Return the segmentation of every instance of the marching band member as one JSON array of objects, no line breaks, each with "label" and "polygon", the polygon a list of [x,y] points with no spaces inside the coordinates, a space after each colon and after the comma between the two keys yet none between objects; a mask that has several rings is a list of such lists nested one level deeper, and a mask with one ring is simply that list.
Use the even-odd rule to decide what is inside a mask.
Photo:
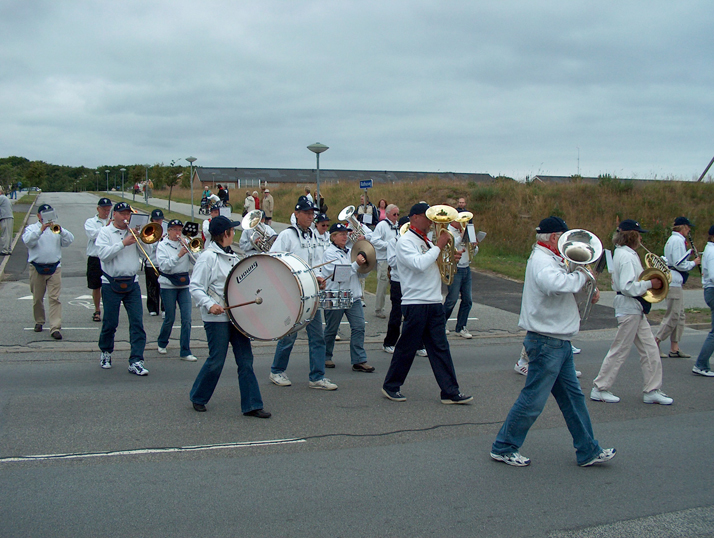
[{"label": "marching band member", "polygon": [[409,214],[411,227],[396,244],[396,252],[402,295],[402,308],[404,315],[402,334],[396,345],[389,369],[383,384],[382,394],[390,400],[401,402],[407,400],[400,391],[411,367],[417,350],[422,339],[426,348],[433,373],[441,390],[441,402],[445,404],[464,404],[472,401],[473,397],[460,392],[445,332],[445,321],[441,295],[441,277],[436,261],[448,241],[449,235],[445,230],[440,235],[435,245],[425,236],[432,224],[425,214],[430,205],[420,202],[412,207]]},{"label": "marching band member", "polygon": [[317,237],[318,247],[316,250],[316,259],[320,260],[323,259],[324,253],[331,243],[329,230],[330,226],[330,219],[325,213],[319,213],[315,220],[314,227],[317,232],[316,237]]},{"label": "marching band member", "polygon": [[98,256],[98,249],[96,246],[96,239],[101,229],[109,224],[109,216],[111,211],[112,203],[108,198],[101,198],[98,203],[97,208],[97,214],[93,217],[86,220],[84,226],[88,240],[86,252],[87,256],[87,282],[88,288],[92,290],[92,296],[95,308],[95,311],[92,318],[94,322],[101,322],[101,314],[100,307],[101,297],[102,275],[101,262]]},{"label": "marching band member", "polygon": [[[383,344],[383,351],[390,354],[394,353],[395,346],[399,338],[402,320],[402,311],[401,302],[402,296],[400,280],[396,257],[396,244],[399,239],[398,235],[387,243],[387,261],[389,265],[390,287],[390,295],[391,309],[388,321],[387,331]],[[398,230],[409,221],[409,217],[405,215],[398,220]],[[426,357],[427,353],[422,342],[416,353],[419,356]]]},{"label": "marching band member", "polygon": [[376,300],[375,313],[376,317],[383,319],[387,317],[384,311],[384,307],[387,288],[389,281],[387,274],[389,265],[387,261],[387,245],[390,240],[396,238],[399,234],[399,229],[397,223],[399,216],[399,208],[393,204],[389,204],[385,209],[386,217],[377,224],[372,233],[368,234],[368,239],[375,249],[377,260],[377,275],[378,281],[376,293]]},{"label": "marching band member", "polygon": [[[454,237],[454,247],[456,251],[462,250],[462,255],[457,264],[457,269],[447,294],[444,304],[445,317],[448,322],[457,301],[460,297],[460,302],[455,329],[456,334],[466,339],[471,339],[472,335],[467,330],[468,317],[472,306],[472,278],[470,266],[471,259],[467,245],[470,240],[473,245],[474,256],[478,251],[478,240],[468,238],[466,225],[453,220],[447,227]],[[461,212],[465,211],[465,199],[461,197],[457,211]]]},{"label": "marching band member", "polygon": [[161,296],[165,311],[165,315],[158,339],[158,353],[167,354],[167,348],[176,314],[176,305],[178,302],[181,318],[180,347],[180,359],[194,363],[198,359],[193,355],[190,348],[191,328],[191,296],[188,288],[190,280],[189,271],[194,261],[181,237],[184,223],[177,219],[173,219],[168,224],[167,237],[158,243],[156,251],[157,266],[160,271],[159,283]]},{"label": "marching band member", "polygon": [[211,241],[211,237],[209,232],[209,228],[211,220],[216,217],[220,215],[220,207],[216,205],[210,206],[210,217],[204,220],[202,224],[202,231],[204,243],[204,250],[207,249]]},{"label": "marching band member", "polygon": [[668,338],[671,340],[670,351],[666,356],[670,358],[691,358],[691,355],[682,352],[679,347],[685,324],[685,313],[683,297],[683,286],[688,278],[690,272],[695,266],[700,264],[700,258],[698,254],[694,260],[687,261],[686,238],[690,233],[693,226],[686,217],[680,216],[675,219],[672,233],[665,245],[664,255],[668,262],[672,277],[666,300],[667,304],[667,310],[665,316],[660,325],[656,337],[656,342],[659,349],[659,344]]},{"label": "marching band member", "polygon": [[[146,263],[145,275],[147,299],[146,304],[150,316],[158,316],[159,312],[165,310],[163,303],[161,301],[161,290],[159,282],[159,275]],[[157,267],[156,250],[158,247],[158,242],[144,247],[152,263]],[[151,212],[150,221],[162,225],[164,219],[164,215],[161,209],[155,209]]]},{"label": "marching band member", "polygon": [[673,404],[673,399],[668,397],[660,390],[662,385],[662,367],[659,351],[646,316],[652,306],[641,298],[649,289],[659,289],[663,286],[661,280],[657,278],[647,281],[637,281],[643,269],[638,255],[635,251],[640,244],[642,233],[646,233],[635,220],[627,219],[621,222],[613,237],[613,242],[616,248],[613,257],[612,286],[617,293],[613,303],[618,324],[618,331],[598,374],[594,381],[590,396],[591,400],[617,404],[621,400],[610,391],[616,379],[619,369],[629,354],[633,343],[640,354],[640,363],[644,378],[643,397],[644,403],[668,405]]},{"label": "marching band member", "polygon": [[714,226],[710,226],[708,233],[708,241],[703,254],[701,262],[702,276],[702,283],[705,301],[709,307],[712,314],[712,329],[708,334],[698,356],[695,365],[692,370],[693,374],[709,377],[714,377],[714,372],[710,368],[710,358],[714,350]]},{"label": "marching band member", "polygon": [[132,211],[128,203],[120,202],[114,206],[114,216],[111,224],[101,229],[96,239],[96,243],[103,273],[101,290],[104,309],[104,317],[98,343],[100,350],[100,366],[104,369],[112,368],[111,357],[114,347],[115,335],[118,324],[120,307],[123,302],[129,320],[129,331],[131,348],[129,360],[129,372],[139,376],[146,376],[149,372],[144,366],[144,352],[146,341],[146,334],[143,327],[143,315],[141,291],[137,275],[141,268],[142,256],[134,235],[129,231],[128,226]]},{"label": "marching band member", "polygon": [[[311,227],[314,217],[315,207],[306,199],[300,199],[295,207],[294,216],[297,224],[287,228],[281,232],[271,248],[271,252],[286,252],[294,254],[301,258],[310,266],[318,265],[321,261],[316,256],[319,247],[317,241],[316,233]],[[335,390],[339,387],[324,376],[325,360],[325,342],[322,323],[322,315],[319,309],[311,321],[306,327],[308,339],[310,371],[309,376],[309,388],[325,390]],[[277,345],[269,378],[272,383],[279,386],[288,386],[292,384],[285,373],[290,358],[290,354],[297,336],[297,331],[279,340]],[[321,289],[325,288],[325,279],[320,276],[316,276]]]},{"label": "marching band member", "polygon": [[[336,336],[342,317],[346,315],[351,329],[350,346],[350,354],[353,371],[370,373],[375,371],[374,367],[367,364],[367,358],[364,346],[365,327],[364,312],[361,302],[362,289],[359,282],[357,269],[366,264],[367,260],[363,254],[358,255],[355,262],[351,262],[350,249],[346,248],[348,233],[347,227],[341,223],[335,223],[329,228],[331,244],[325,251],[322,262],[330,262],[322,268],[323,275],[326,275],[326,290],[349,289],[352,293],[352,304],[348,309],[325,310],[325,324],[326,360],[324,366],[334,368],[335,364],[332,359]],[[345,282],[338,282],[334,280],[336,268],[340,265],[350,266],[349,279]]]},{"label": "marching band member", "polygon": [[[522,467],[530,464],[530,460],[518,453],[529,430],[541,413],[548,399],[549,393],[553,394],[572,436],[578,465],[589,466],[611,460],[615,455],[615,449],[602,449],[595,439],[585,398],[576,377],[570,340],[579,331],[580,317],[574,295],[585,285],[585,276],[580,272],[568,273],[562,256],[558,250],[558,239],[569,228],[562,219],[552,216],[542,220],[536,230],[537,241],[527,263],[519,326],[527,331],[524,343],[530,360],[526,383],[503,424],[492,447],[490,455],[492,459],[514,466]],[[597,301],[600,296],[597,292],[592,300]]]},{"label": "marching band member", "polygon": [[41,332],[45,323],[44,297],[47,292],[49,305],[50,335],[57,340],[61,340],[62,307],[59,299],[62,284],[61,269],[62,248],[67,247],[73,243],[74,235],[63,227],[58,235],[49,228],[53,223],[43,221],[43,213],[53,211],[52,207],[46,203],[38,207],[37,222],[26,227],[22,237],[23,242],[27,245],[30,279],[30,286],[33,299],[33,315],[35,322],[34,332]]},{"label": "marching band member", "polygon": [[[255,245],[254,240],[258,233],[255,227],[251,229],[243,229],[239,242],[239,247],[246,256],[249,255],[263,252]],[[261,220],[260,222],[263,226],[268,237],[271,237],[277,234],[274,229],[265,223],[265,214],[261,209]]]},{"label": "marching band member", "polygon": [[212,219],[209,230],[212,240],[209,247],[204,249],[196,262],[189,287],[190,293],[199,308],[206,333],[209,350],[209,355],[199,373],[190,392],[190,399],[195,411],[204,412],[220,378],[230,343],[238,369],[238,378],[241,397],[241,410],[244,415],[260,418],[269,418],[272,414],[264,410],[259,385],[253,369],[253,356],[250,340],[232,325],[224,308],[222,298],[227,277],[233,267],[240,259],[231,248],[235,233],[234,229],[240,223],[231,221],[222,215]]}]

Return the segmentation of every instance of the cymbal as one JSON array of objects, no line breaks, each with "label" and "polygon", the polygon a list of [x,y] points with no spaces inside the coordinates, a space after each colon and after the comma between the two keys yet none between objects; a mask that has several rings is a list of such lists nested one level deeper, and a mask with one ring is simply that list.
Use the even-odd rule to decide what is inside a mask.
[{"label": "cymbal", "polygon": [[374,246],[368,241],[364,239],[355,242],[351,249],[351,261],[355,262],[358,255],[362,253],[367,260],[366,264],[359,266],[356,272],[364,274],[368,273],[375,269],[377,265],[376,254]]}]

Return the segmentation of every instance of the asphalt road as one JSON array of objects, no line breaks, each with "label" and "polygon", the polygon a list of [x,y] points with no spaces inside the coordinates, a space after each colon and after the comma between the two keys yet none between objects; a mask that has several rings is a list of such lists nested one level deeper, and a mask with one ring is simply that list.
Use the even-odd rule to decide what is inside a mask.
[{"label": "asphalt road", "polygon": [[[650,406],[641,403],[641,375],[635,353],[622,368],[613,391],[623,399],[618,405],[588,402],[597,438],[604,447],[616,446],[619,455],[606,466],[577,468],[571,439],[552,398],[521,449],[533,461],[529,468],[513,468],[489,460],[489,447],[525,380],[512,370],[521,346],[514,313],[479,303],[474,306],[473,340],[449,337],[461,389],[476,397],[473,406],[444,406],[438,400],[439,393],[426,359],[417,360],[402,390],[409,400],[397,404],[381,397],[380,387],[390,359],[375,337],[367,344],[370,363],[378,367],[375,375],[350,372],[346,341],[338,344],[335,369],[327,375],[340,386],[334,393],[307,389],[307,346],[299,339],[288,370],[293,387],[275,387],[267,379],[274,348],[272,343],[255,343],[255,367],[270,420],[242,417],[235,371],[230,360],[207,413],[194,413],[187,396],[200,365],[179,361],[172,340],[169,356],[158,356],[154,343],[162,320],[146,316],[148,377],[140,378],[127,373],[128,328],[122,314],[112,370],[100,370],[96,342],[99,324],[93,323],[84,276],[84,220],[92,214],[96,200],[88,195],[43,194],[41,198],[57,208],[62,222],[78,239],[63,255],[63,342],[54,342],[46,332],[34,334],[26,271],[0,287],[0,536],[249,536],[253,537],[492,536],[714,536],[713,464],[708,453],[714,428],[714,380],[691,375],[692,359],[664,359],[664,390],[676,400],[672,407]],[[587,392],[614,335],[612,328],[582,332],[574,343],[584,350],[576,359]],[[681,347],[695,355],[707,333],[687,329]],[[194,355],[205,357],[205,338],[198,313],[194,311]],[[385,321],[368,318],[374,326]]]}]

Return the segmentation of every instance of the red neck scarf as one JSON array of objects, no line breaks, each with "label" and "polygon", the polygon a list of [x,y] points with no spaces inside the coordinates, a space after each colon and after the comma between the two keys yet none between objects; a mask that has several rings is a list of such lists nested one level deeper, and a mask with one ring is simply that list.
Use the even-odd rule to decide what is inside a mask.
[{"label": "red neck scarf", "polygon": [[557,249],[557,247],[554,247],[549,244],[539,241],[537,241],[537,245],[543,247],[552,252],[562,260],[563,260],[563,256],[561,254]]},{"label": "red neck scarf", "polygon": [[419,230],[414,227],[410,227],[409,230],[417,235],[428,245],[432,244],[431,243],[426,234],[420,230]]}]

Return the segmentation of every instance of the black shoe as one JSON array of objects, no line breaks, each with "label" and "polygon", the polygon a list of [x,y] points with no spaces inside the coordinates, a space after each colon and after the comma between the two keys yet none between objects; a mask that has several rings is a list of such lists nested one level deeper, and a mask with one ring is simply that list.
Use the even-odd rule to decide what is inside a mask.
[{"label": "black shoe", "polygon": [[52,333],[51,332],[51,337],[56,340],[62,340],[62,334],[59,332],[61,331],[56,331]]},{"label": "black shoe", "polygon": [[251,416],[253,417],[266,419],[271,417],[271,413],[266,411],[262,409],[257,409],[244,413],[244,416]]},{"label": "black shoe", "polygon": [[375,367],[369,365],[365,362],[361,363],[360,363],[352,365],[352,370],[355,371],[360,372],[371,373],[375,371]]},{"label": "black shoe", "polygon": [[441,399],[441,404],[465,404],[469,403],[473,401],[473,397],[460,393],[452,397]]},{"label": "black shoe", "polygon": [[34,328],[34,332],[42,332],[43,328],[44,327],[40,324],[36,324]]},{"label": "black shoe", "polygon": [[193,407],[195,411],[200,412],[206,412],[207,410],[205,405],[196,403],[193,403]]},{"label": "black shoe", "polygon": [[400,391],[391,391],[384,388],[382,388],[382,392],[384,396],[393,401],[401,402],[406,401],[406,397],[404,397]]}]

